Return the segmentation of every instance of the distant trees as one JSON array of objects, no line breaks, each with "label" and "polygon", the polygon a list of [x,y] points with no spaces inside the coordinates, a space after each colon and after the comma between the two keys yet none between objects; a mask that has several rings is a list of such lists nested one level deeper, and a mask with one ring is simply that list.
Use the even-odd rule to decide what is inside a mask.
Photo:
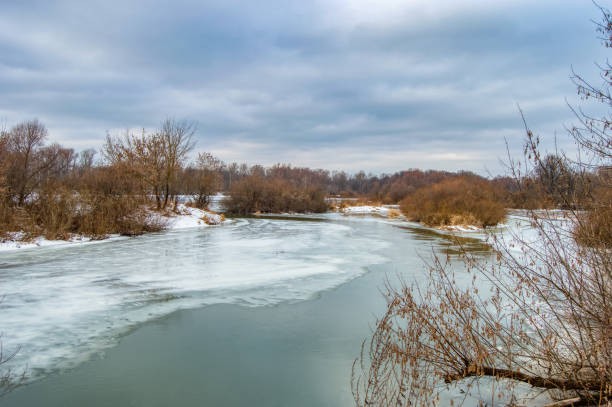
[{"label": "distant trees", "polygon": [[366,177],[365,173],[359,174],[349,178],[347,182],[349,189],[353,191],[364,190],[366,195],[371,199],[387,203],[398,203],[417,189],[439,183],[445,180],[468,175],[479,179],[486,180],[484,177],[480,177],[475,174],[463,172],[455,173],[446,171],[409,169],[392,174],[383,174],[379,177],[371,175]]},{"label": "distant trees", "polygon": [[464,176],[471,176],[483,180],[487,180],[474,174],[464,172],[454,173],[443,171],[430,170],[424,171],[415,169],[389,174],[376,175],[372,174],[367,174],[363,171],[352,174],[342,171],[330,171],[319,169],[313,169],[282,164],[277,164],[267,168],[257,165],[249,167],[235,163],[221,166],[221,173],[223,177],[223,189],[228,192],[234,183],[250,175],[257,175],[264,178],[274,178],[288,180],[294,185],[305,187],[315,185],[325,190],[326,194],[349,196],[358,196],[385,203],[397,203],[419,188],[438,183],[446,179]]},{"label": "distant trees", "polygon": [[575,194],[581,194],[586,192],[587,185],[583,184],[584,178],[579,174],[579,170],[574,169],[569,160],[560,155],[553,154],[549,154],[541,158],[539,165],[535,169],[535,175],[544,190],[557,207],[567,209],[569,205],[575,204],[577,200]]}]

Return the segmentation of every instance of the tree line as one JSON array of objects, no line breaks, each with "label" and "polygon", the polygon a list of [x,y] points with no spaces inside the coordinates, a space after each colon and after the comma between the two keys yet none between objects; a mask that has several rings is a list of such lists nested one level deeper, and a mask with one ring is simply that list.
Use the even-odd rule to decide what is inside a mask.
[{"label": "tree line", "polygon": [[48,132],[44,124],[35,119],[22,122],[0,133],[0,233],[24,231],[24,238],[41,235],[51,238],[65,238],[74,233],[101,238],[112,233],[134,235],[163,228],[162,218],[149,215],[151,210],[160,212],[176,210],[180,198],[197,207],[206,208],[212,195],[222,192],[230,196],[225,205],[228,212],[243,215],[258,212],[321,212],[328,209],[326,196],[357,197],[385,204],[399,203],[410,219],[436,226],[468,221],[484,226],[495,224],[503,218],[504,208],[577,208],[576,195],[600,194],[603,173],[601,168],[586,169],[575,165],[564,156],[552,154],[542,157],[540,166],[518,176],[489,179],[467,171],[455,172],[411,169],[390,174],[374,175],[361,171],[354,174],[280,164],[269,167],[224,162],[210,153],[201,152],[192,158],[195,142],[196,126],[192,122],[167,119],[155,130],[108,135],[100,151],[89,149],[78,152],[55,143],[47,144]]}]

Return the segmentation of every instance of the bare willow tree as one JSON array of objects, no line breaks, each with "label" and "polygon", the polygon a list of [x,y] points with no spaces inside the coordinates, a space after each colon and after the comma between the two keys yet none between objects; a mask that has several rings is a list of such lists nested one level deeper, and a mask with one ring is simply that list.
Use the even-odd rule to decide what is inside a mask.
[{"label": "bare willow tree", "polygon": [[173,119],[168,119],[163,122],[161,127],[156,136],[162,144],[164,153],[164,178],[163,176],[164,186],[163,193],[164,197],[163,208],[167,206],[169,200],[173,200],[176,194],[174,187],[177,177],[185,162],[188,154],[194,147],[193,137],[196,130],[195,124],[187,121],[177,121]]},{"label": "bare willow tree", "polygon": [[223,178],[221,171],[224,169],[224,163],[219,159],[210,153],[205,152],[199,153],[194,163],[186,170],[187,184],[193,199],[195,205],[199,208],[205,208],[209,204],[210,196],[221,190]]},{"label": "bare willow tree", "polygon": [[127,131],[121,136],[115,136],[107,135],[106,142],[103,148],[103,155],[107,162],[116,168],[122,168],[124,172],[128,175],[136,178],[144,184],[148,190],[143,193],[151,193],[156,201],[157,209],[161,209],[162,205],[161,193],[162,194],[164,169],[162,145],[157,137],[147,134],[144,129],[139,135]]},{"label": "bare willow tree", "polygon": [[23,122],[12,127],[6,135],[6,140],[8,152],[7,159],[9,161],[7,178],[9,181],[9,188],[11,195],[15,196],[18,205],[22,205],[29,195],[34,190],[38,180],[38,175],[47,168],[53,164],[53,155],[45,154],[42,147],[47,136],[47,129],[42,123],[35,119]]},{"label": "bare willow tree", "polygon": [[107,136],[103,151],[104,158],[112,165],[123,167],[126,171],[139,179],[145,184],[156,201],[157,209],[165,209],[175,194],[174,184],[176,183],[178,174],[194,145],[193,138],[195,127],[193,123],[171,119],[167,119],[162,124],[159,129],[150,134],[143,129],[139,136],[128,131],[122,136]]},{"label": "bare willow tree", "polygon": [[[431,279],[424,285],[404,281],[398,286],[387,284],[387,310],[376,326],[371,339],[364,344],[361,356],[353,366],[352,387],[357,406],[422,406],[438,404],[444,392],[462,397],[450,397],[449,403],[460,402],[469,394],[483,400],[476,390],[478,383],[489,382],[498,384],[490,400],[503,398],[505,403],[517,404],[517,397],[528,398],[536,389],[540,398],[530,401],[536,404],[609,406],[612,402],[612,276],[611,245],[605,233],[610,234],[611,214],[612,123],[609,117],[593,118],[577,110],[580,125],[569,129],[580,150],[579,159],[562,164],[564,169],[573,166],[572,174],[581,186],[570,193],[560,178],[549,185],[565,200],[564,211],[530,211],[526,213],[534,233],[518,232],[509,237],[498,234],[490,236],[495,255],[491,258],[474,257],[465,251],[462,256],[465,267],[458,267],[455,261],[435,256],[429,265]],[[515,162],[511,165],[520,186],[520,174],[543,172],[550,168],[551,163],[541,151],[538,138],[527,128],[525,169]],[[612,67],[606,65],[602,70],[602,86],[592,86],[580,76],[574,76],[582,96],[599,100],[611,108]],[[601,9],[603,20],[597,26],[607,48],[612,42],[612,25],[609,10]]]}]

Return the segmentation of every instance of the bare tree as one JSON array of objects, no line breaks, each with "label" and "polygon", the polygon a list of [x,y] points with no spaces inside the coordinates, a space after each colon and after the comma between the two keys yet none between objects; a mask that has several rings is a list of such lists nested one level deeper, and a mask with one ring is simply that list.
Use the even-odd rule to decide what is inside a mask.
[{"label": "bare tree", "polygon": [[149,189],[156,201],[157,209],[162,209],[162,193],[164,185],[164,178],[165,168],[163,150],[163,144],[160,138],[156,135],[149,135],[143,129],[140,135],[136,135],[127,131],[121,136],[115,136],[107,135],[106,142],[103,148],[103,155],[109,164],[126,169],[126,174],[136,178],[143,182]]},{"label": "bare tree", "polygon": [[224,166],[223,162],[209,153],[199,153],[194,165],[188,169],[192,174],[190,178],[192,183],[189,187],[196,206],[200,208],[205,208],[209,202],[209,197],[215,193],[221,188],[222,180],[222,176],[221,171]]},{"label": "bare tree", "polygon": [[49,155],[41,156],[41,149],[47,136],[47,130],[43,124],[36,119],[17,124],[8,133],[7,137],[10,163],[9,173],[10,187],[12,195],[16,196],[18,206],[22,204],[36,186],[39,173],[53,164],[54,157]]},{"label": "bare tree", "polygon": [[91,170],[94,166],[94,161],[96,153],[96,150],[92,148],[89,148],[84,150],[77,154],[75,158],[75,166],[79,176],[81,176],[86,172]]},{"label": "bare tree", "polygon": [[228,190],[231,188],[233,182],[238,180],[238,171],[239,165],[235,162],[233,162],[227,166],[227,180],[225,185],[225,189]]},{"label": "bare tree", "polygon": [[104,157],[111,165],[122,165],[146,184],[155,198],[157,209],[165,209],[168,203],[175,195],[174,186],[177,180],[177,176],[194,144],[192,140],[195,130],[195,124],[183,121],[179,122],[168,118],[155,133],[147,134],[144,129],[139,136],[128,131],[122,136],[114,136],[108,135],[103,150]]},{"label": "bare tree", "polygon": [[176,178],[180,170],[183,166],[189,152],[193,149],[194,145],[193,137],[197,128],[194,123],[185,121],[177,121],[173,119],[166,119],[162,124],[161,128],[154,137],[162,144],[164,166],[163,191],[164,198],[163,203],[163,209],[167,206],[168,202],[174,198],[176,191],[172,188],[176,182]]}]

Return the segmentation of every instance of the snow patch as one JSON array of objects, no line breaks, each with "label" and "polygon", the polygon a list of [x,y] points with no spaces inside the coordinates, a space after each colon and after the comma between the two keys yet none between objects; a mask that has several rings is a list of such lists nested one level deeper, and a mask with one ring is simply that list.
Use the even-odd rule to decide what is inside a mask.
[{"label": "snow patch", "polygon": [[373,205],[358,205],[356,206],[339,207],[337,210],[341,213],[345,215],[377,215],[385,217],[402,217],[399,211],[399,205],[383,205],[379,206]]},{"label": "snow patch", "polygon": [[62,246],[76,244],[89,244],[98,243],[104,241],[115,240],[121,237],[117,234],[109,235],[105,240],[95,240],[89,237],[75,234],[71,235],[69,239],[65,240],[53,240],[47,239],[41,236],[30,240],[24,240],[25,236],[24,232],[13,232],[8,234],[7,238],[0,240],[0,252],[5,251],[9,251],[21,249],[27,249],[41,247],[58,246]]},{"label": "snow patch", "polygon": [[483,229],[477,226],[473,225],[446,225],[438,227],[437,228],[437,229],[450,231],[463,232],[479,232],[483,231]]},{"label": "snow patch", "polygon": [[169,217],[169,225],[168,229],[172,230],[206,226],[215,225],[219,225],[225,222],[225,217],[222,215],[196,208],[188,207],[183,204],[179,204],[177,207],[176,213],[172,213]]}]

